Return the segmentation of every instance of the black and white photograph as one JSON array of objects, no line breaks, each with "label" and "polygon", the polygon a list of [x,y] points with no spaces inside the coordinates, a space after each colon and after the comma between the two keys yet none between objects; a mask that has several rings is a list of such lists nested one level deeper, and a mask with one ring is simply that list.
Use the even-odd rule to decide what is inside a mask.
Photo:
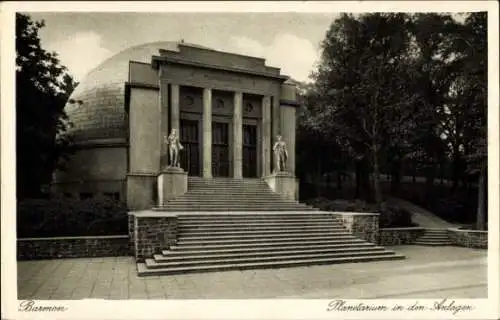
[{"label": "black and white photograph", "polygon": [[[498,299],[498,280],[498,199],[498,154],[498,118],[493,123],[489,116],[498,114],[498,100],[491,102],[492,84],[498,91],[498,61],[491,61],[491,49],[498,55],[498,4],[480,0],[476,9],[457,11],[452,2],[433,12],[422,3],[406,10],[344,10],[300,10],[306,2],[289,3],[295,10],[251,10],[251,6],[234,11],[212,9],[200,11],[186,3],[187,11],[145,10],[100,10],[97,2],[86,10],[54,9],[11,10],[15,34],[12,45],[12,105],[2,106],[2,207],[10,202],[12,224],[6,225],[2,208],[2,227],[12,229],[12,251],[3,261],[12,260],[17,305],[12,307],[24,317],[40,316],[32,311],[49,311],[49,317],[60,317],[57,301],[96,299],[103,301],[146,301],[291,299],[322,300],[327,317],[343,318],[349,312],[416,312],[437,312],[435,318],[471,317],[479,309],[469,301]],[[12,135],[12,148],[7,148],[6,134]],[[7,108],[13,113],[8,122],[3,115]],[[495,78],[491,78],[491,62],[497,67]],[[379,303],[401,299],[413,303]],[[496,266],[497,278],[491,278],[491,266]],[[496,33],[496,43],[491,43],[491,32]],[[3,195],[8,187],[14,198]],[[16,182],[6,184],[6,174]],[[7,158],[13,163],[6,169]]]}]

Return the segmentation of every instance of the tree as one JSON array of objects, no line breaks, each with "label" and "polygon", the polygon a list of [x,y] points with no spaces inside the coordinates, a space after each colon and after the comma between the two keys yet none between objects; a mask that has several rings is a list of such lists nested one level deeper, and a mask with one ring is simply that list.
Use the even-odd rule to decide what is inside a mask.
[{"label": "tree", "polygon": [[17,136],[17,190],[18,198],[43,196],[43,186],[50,183],[52,173],[61,157],[66,154],[66,147],[71,142],[61,134],[68,128],[67,117],[63,109],[66,101],[76,85],[73,79],[67,72],[67,68],[61,65],[56,53],[48,52],[42,48],[38,30],[44,27],[44,21],[34,21],[26,14],[16,14],[16,114]]},{"label": "tree", "polygon": [[456,76],[455,87],[453,93],[453,98],[450,109],[455,116],[450,122],[455,125],[452,131],[459,140],[459,151],[464,160],[463,166],[465,173],[475,174],[478,179],[478,199],[476,228],[483,231],[486,227],[486,203],[487,147],[487,14],[483,12],[476,12],[468,15],[463,25],[458,25],[454,33],[450,48],[456,54],[455,58],[451,63],[452,70]]},{"label": "tree", "polygon": [[419,110],[418,126],[415,126],[414,139],[412,145],[414,152],[409,155],[408,159],[412,161],[415,167],[419,167],[425,170],[427,195],[433,195],[433,184],[436,174],[436,168],[438,164],[443,168],[446,158],[446,142],[443,138],[442,124],[447,116],[442,112],[447,101],[447,95],[453,76],[449,73],[447,61],[452,53],[447,51],[447,47],[451,32],[456,28],[456,24],[450,15],[430,13],[424,14],[413,14],[409,25],[414,47],[417,84],[412,90],[418,95],[417,101]]},{"label": "tree", "polygon": [[383,14],[377,13],[358,16],[344,14],[331,25],[322,44],[322,60],[314,76],[317,94],[317,105],[313,113],[319,128],[333,138],[358,163],[364,166],[371,162],[373,185],[375,202],[380,206],[383,200],[380,184],[381,159],[387,156],[387,148],[402,148],[407,146],[415,123],[413,118],[417,111],[414,101],[416,97],[411,90],[414,84],[413,63],[409,50],[408,18],[407,14]]}]

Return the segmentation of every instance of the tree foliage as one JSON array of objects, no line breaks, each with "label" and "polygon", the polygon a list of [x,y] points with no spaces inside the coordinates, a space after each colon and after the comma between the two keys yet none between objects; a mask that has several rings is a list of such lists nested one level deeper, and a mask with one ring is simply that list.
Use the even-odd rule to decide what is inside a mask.
[{"label": "tree foliage", "polygon": [[16,109],[17,143],[17,176],[18,198],[31,197],[37,197],[43,195],[43,187],[50,182],[52,173],[60,158],[66,154],[67,146],[71,142],[59,135],[68,128],[67,117],[63,109],[67,99],[76,85],[73,79],[68,73],[66,67],[61,65],[56,53],[46,51],[42,48],[39,33],[40,28],[44,27],[44,21],[34,21],[26,14],[16,14]]},{"label": "tree foliage", "polygon": [[486,140],[486,51],[486,13],[469,13],[462,24],[450,14],[369,13],[360,15],[344,14],[332,23],[321,45],[321,61],[311,77],[313,81],[302,96],[303,109],[299,121],[304,145],[318,143],[325,146],[325,141],[333,141],[336,147],[332,162],[344,161],[364,165],[371,174],[371,184],[375,202],[380,205],[383,201],[379,183],[380,172],[389,172],[397,182],[403,168],[412,167],[427,176],[428,194],[432,196],[432,188],[438,169],[452,168],[451,177],[457,187],[460,180],[464,186],[470,173],[485,172]]}]

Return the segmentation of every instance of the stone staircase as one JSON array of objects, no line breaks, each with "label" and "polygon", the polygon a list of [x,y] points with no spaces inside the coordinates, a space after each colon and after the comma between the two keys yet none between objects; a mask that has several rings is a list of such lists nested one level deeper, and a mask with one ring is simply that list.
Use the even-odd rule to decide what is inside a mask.
[{"label": "stone staircase", "polygon": [[154,210],[164,211],[187,212],[194,211],[198,212],[251,211],[305,211],[314,210],[314,208],[293,200],[288,200],[273,191],[262,178],[247,178],[243,179],[223,178],[203,179],[199,177],[188,177],[188,192],[178,198],[168,201],[164,206],[155,208]]},{"label": "stone staircase", "polygon": [[[402,259],[405,256],[356,238],[344,229],[340,222],[331,214],[314,210],[274,211],[264,211],[254,212],[248,211],[216,212],[208,212],[196,214],[185,213],[178,216],[178,235],[176,245],[137,264],[138,276],[233,270],[273,268],[342,263]],[[261,203],[257,196],[252,194],[251,198],[267,208],[273,200],[279,206],[271,206],[277,210],[283,205],[301,206],[295,202],[287,202],[276,198]],[[229,200],[241,191],[236,188],[225,195]],[[217,206],[209,207],[211,209],[220,206],[227,208],[231,204],[217,201]],[[262,185],[255,181],[255,187],[251,192],[256,192]],[[198,206],[205,208],[201,202]],[[214,193],[214,199],[219,199]]]},{"label": "stone staircase", "polygon": [[453,244],[448,237],[447,229],[429,228],[425,230],[423,235],[416,239],[415,243],[416,245],[435,246],[445,246]]}]

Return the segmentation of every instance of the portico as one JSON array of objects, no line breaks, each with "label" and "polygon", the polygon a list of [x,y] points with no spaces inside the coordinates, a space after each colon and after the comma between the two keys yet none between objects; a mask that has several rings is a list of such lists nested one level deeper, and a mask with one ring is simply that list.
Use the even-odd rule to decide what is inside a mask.
[{"label": "portico", "polygon": [[128,97],[129,135],[129,172],[127,178],[127,198],[130,206],[136,209],[152,207],[149,203],[157,203],[156,193],[157,177],[169,166],[167,145],[163,142],[173,129],[177,130],[180,142],[184,148],[180,153],[180,166],[187,175],[206,179],[225,177],[237,179],[254,178],[266,178],[272,174],[273,166],[272,146],[277,134],[282,136],[288,147],[287,171],[293,177],[295,169],[295,117],[297,104],[295,86],[276,68],[267,66],[264,59],[217,51],[179,42],[177,50],[159,50],[159,55],[153,55],[150,64],[130,62],[129,67]]},{"label": "portico", "polygon": [[[287,77],[280,75],[278,69],[265,66],[263,59],[219,52],[186,46],[185,57],[179,58],[179,52],[163,51],[152,59],[153,68],[158,71],[160,94],[160,137],[167,136],[172,129],[176,129],[180,134],[181,144],[186,147],[181,153],[181,167],[190,175],[206,178],[219,177],[231,177],[239,179],[246,177],[264,177],[270,174],[272,169],[272,142],[275,135],[295,124],[295,97],[281,102],[292,102],[291,106],[279,105],[283,87],[290,86],[285,83]],[[281,133],[292,151],[287,168],[294,170],[294,158],[295,128]],[[168,166],[167,157],[161,157],[160,170]],[[167,152],[162,144],[162,156]],[[227,63],[226,57],[231,57],[231,64]],[[199,61],[203,58],[211,63]],[[197,56],[201,50],[205,54]],[[185,47],[180,45],[181,53]],[[294,112],[289,112],[288,107]]]}]

